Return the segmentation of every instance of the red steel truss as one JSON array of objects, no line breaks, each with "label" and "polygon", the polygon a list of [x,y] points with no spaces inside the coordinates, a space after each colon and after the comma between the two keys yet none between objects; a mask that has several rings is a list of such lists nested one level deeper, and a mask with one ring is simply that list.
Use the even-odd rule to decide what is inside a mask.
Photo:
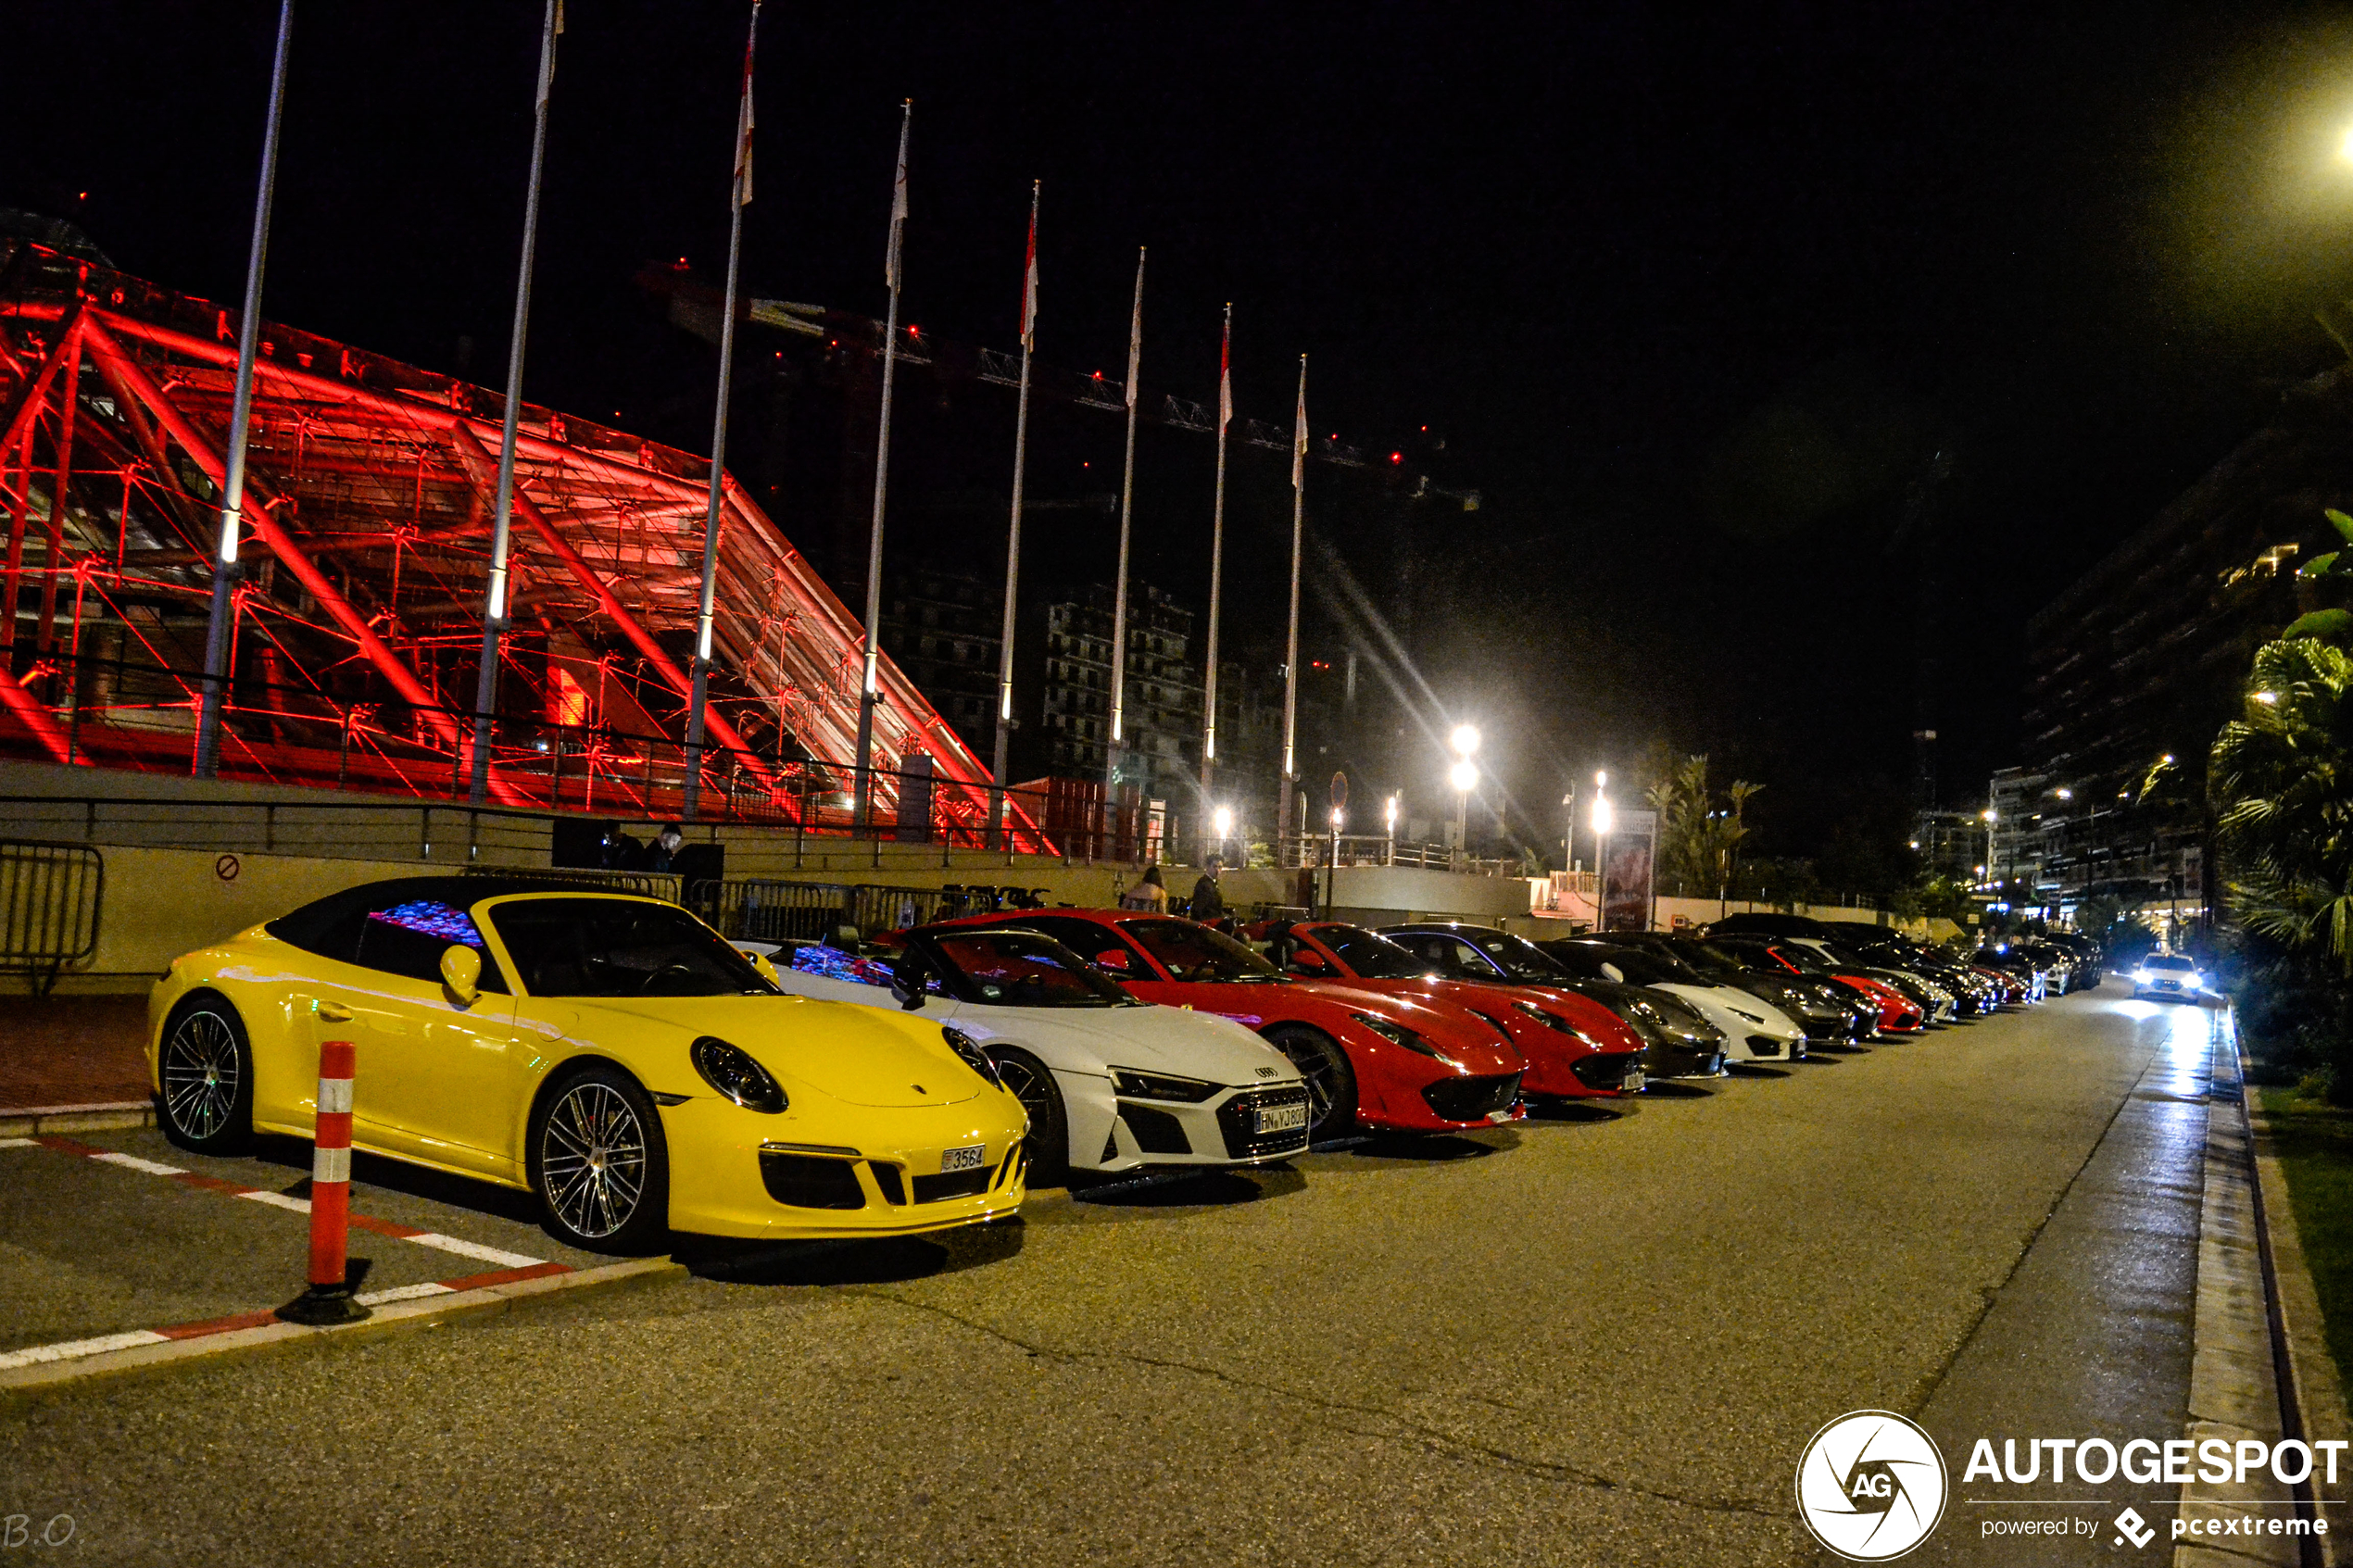
[{"label": "red steel truss", "polygon": [[[0,242],[0,617],[11,655],[0,663],[0,753],[103,767],[176,771],[190,767],[238,327],[233,312],[23,242]],[[248,456],[245,546],[220,758],[223,776],[444,797],[463,787],[503,399],[497,393],[271,323],[262,328]],[[673,814],[683,793],[686,708],[709,472],[707,460],[584,420],[529,405],[520,414],[510,611],[490,780],[498,804],[650,817]],[[704,795],[711,815],[846,832],[863,631],[770,519],[729,479],[724,481]],[[989,773],[886,656],[876,716],[876,821],[882,831],[983,843],[989,824]],[[1013,848],[1050,849],[1018,798],[1007,805]]]}]

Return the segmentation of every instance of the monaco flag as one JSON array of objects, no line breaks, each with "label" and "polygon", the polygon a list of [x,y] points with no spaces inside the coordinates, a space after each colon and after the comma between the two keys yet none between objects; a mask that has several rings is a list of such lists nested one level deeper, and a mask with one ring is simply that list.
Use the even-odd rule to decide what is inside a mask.
[{"label": "monaco flag", "polygon": [[753,66],[757,24],[761,0],[753,0],[743,72],[734,176],[735,205],[739,207],[748,205],[752,198],[754,106],[753,97]]},{"label": "monaco flag", "polygon": [[1144,247],[1139,247],[1139,263],[1131,318],[1131,336],[1125,395],[1126,405],[1131,408],[1136,408],[1140,370],[1141,303],[1146,253]]},{"label": "monaco flag", "polygon": [[1020,335],[1025,351],[1032,347],[1037,305],[1038,276],[1037,255],[1037,237],[1040,182],[1033,182],[1033,203],[1027,243]]},{"label": "monaco flag", "polygon": [[1221,345],[1221,370],[1219,402],[1219,428],[1221,432],[1231,424],[1232,404],[1230,383],[1230,336],[1231,307],[1229,302],[1226,305],[1224,331]]},{"label": "monaco flag", "polygon": [[903,232],[908,215],[908,155],[912,116],[912,99],[902,104],[902,130],[897,162],[886,265],[886,286],[895,294],[900,287],[900,261]]}]

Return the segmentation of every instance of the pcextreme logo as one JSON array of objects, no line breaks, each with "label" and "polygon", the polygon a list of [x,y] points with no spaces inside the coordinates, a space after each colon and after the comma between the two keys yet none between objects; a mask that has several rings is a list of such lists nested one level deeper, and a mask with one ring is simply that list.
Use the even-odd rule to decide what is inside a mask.
[{"label": "pcextreme logo", "polygon": [[1928,1433],[1904,1416],[1870,1409],[1843,1415],[1818,1430],[1806,1448],[1797,1470],[1796,1490],[1801,1517],[1816,1538],[1837,1556],[1859,1562],[1885,1562],[1906,1554],[1929,1536],[1944,1513],[1949,1483],[1941,1453]]}]

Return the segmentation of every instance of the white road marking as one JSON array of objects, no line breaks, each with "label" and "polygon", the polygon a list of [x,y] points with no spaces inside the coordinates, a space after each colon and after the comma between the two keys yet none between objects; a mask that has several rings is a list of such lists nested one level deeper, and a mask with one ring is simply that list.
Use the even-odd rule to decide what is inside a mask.
[{"label": "white road marking", "polygon": [[0,1354],[0,1370],[71,1359],[153,1344],[168,1343],[168,1336],[151,1331],[133,1331],[94,1338],[31,1348]]},{"label": "white road marking", "polygon": [[311,1205],[308,1199],[296,1198],[275,1192],[264,1190],[255,1190],[233,1194],[236,1198],[283,1209],[307,1215],[310,1212]]},{"label": "white road marking", "polygon": [[19,1137],[0,1138],[0,1148],[30,1148],[40,1147],[34,1139]]},{"label": "white road marking", "polygon": [[186,1173],[184,1169],[171,1166],[115,1151],[104,1151],[89,1156],[94,1161],[107,1162],[157,1176],[170,1176]]},{"label": "white road marking", "polygon": [[360,1304],[371,1307],[442,1294],[451,1293],[451,1286],[438,1283],[430,1282],[358,1294],[353,1298]]},{"label": "white road marking", "polygon": [[502,1250],[434,1233],[426,1233],[403,1238],[415,1244],[437,1248],[459,1255],[509,1267],[526,1267],[537,1265],[545,1260]]}]

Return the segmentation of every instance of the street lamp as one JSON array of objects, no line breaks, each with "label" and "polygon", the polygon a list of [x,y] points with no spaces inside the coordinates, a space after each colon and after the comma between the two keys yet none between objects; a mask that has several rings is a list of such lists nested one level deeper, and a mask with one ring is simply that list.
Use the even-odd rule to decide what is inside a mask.
[{"label": "street lamp", "polygon": [[1217,844],[1216,851],[1222,859],[1229,844],[1234,823],[1234,813],[1230,806],[1218,806],[1213,811],[1213,820]]},{"label": "street lamp", "polygon": [[1330,834],[1330,852],[1327,857],[1327,885],[1324,915],[1326,920],[1331,920],[1336,895],[1336,880],[1340,837],[1345,821],[1344,809],[1336,804],[1329,812]]},{"label": "street lamp", "polygon": [[1477,766],[1470,759],[1477,751],[1481,738],[1478,730],[1469,723],[1456,725],[1450,736],[1450,746],[1456,759],[1450,770],[1449,780],[1457,794],[1457,806],[1454,862],[1467,858],[1467,801],[1469,793],[1477,786],[1479,775]]},{"label": "street lamp", "polygon": [[1387,844],[1386,863],[1394,863],[1394,849],[1400,801],[1398,795],[1392,793],[1386,800],[1384,808],[1384,821]]}]

